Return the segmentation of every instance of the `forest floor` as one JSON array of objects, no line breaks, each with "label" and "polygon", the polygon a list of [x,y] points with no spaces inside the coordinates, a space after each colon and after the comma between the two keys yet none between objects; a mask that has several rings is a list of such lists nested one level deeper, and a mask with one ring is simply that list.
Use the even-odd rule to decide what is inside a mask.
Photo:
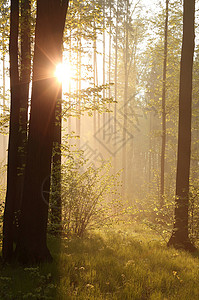
[{"label": "forest floor", "polygon": [[54,258],[54,262],[50,264],[46,264],[36,267],[6,266],[2,266],[0,270],[0,300],[9,299],[13,300],[22,299],[26,299],[30,300],[35,299],[59,299],[63,300],[72,299],[94,299],[99,300],[103,299],[140,300],[150,299],[157,300],[161,299],[164,300],[169,299],[190,300],[199,299],[199,253],[191,254],[167,248],[165,243],[155,234],[151,231],[143,230],[139,226],[129,227],[123,225],[123,230],[118,227],[97,232],[92,232],[88,234],[83,238],[64,239],[60,240],[49,236],[49,247]]}]

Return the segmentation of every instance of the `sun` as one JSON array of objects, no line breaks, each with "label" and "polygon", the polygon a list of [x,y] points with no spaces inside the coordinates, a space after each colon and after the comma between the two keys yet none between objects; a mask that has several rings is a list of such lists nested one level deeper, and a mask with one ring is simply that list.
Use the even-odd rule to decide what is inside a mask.
[{"label": "sun", "polygon": [[63,86],[69,85],[69,83],[71,79],[71,69],[70,64],[69,64],[65,62],[64,63],[60,63],[56,66],[55,75],[58,81],[63,84]]}]

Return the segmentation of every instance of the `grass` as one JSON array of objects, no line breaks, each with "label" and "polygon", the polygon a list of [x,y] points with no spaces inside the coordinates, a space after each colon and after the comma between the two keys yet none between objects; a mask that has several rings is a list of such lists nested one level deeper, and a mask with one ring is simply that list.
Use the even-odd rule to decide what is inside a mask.
[{"label": "grass", "polygon": [[93,299],[102,300],[100,299],[143,300],[147,299],[156,300],[176,299],[183,300],[199,300],[199,259],[196,252],[195,256],[185,252],[172,249],[168,249],[154,233],[139,228],[139,225],[123,230],[116,228],[88,234],[88,235],[81,239],[76,238],[69,240],[64,240],[60,241],[52,237],[49,238],[49,246],[54,257],[54,262],[51,264],[44,264],[38,267],[26,268],[18,266],[5,266],[1,268],[0,275],[0,299],[26,299],[30,300],[35,299],[58,299],[62,300],[73,299]]}]

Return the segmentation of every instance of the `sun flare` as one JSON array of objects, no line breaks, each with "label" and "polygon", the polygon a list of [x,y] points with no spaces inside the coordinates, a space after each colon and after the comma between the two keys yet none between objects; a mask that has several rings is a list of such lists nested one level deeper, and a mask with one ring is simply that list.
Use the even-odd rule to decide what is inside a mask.
[{"label": "sun flare", "polygon": [[71,68],[69,64],[65,63],[60,63],[56,66],[55,75],[58,81],[62,83],[64,85],[68,85],[70,80],[71,80]]}]

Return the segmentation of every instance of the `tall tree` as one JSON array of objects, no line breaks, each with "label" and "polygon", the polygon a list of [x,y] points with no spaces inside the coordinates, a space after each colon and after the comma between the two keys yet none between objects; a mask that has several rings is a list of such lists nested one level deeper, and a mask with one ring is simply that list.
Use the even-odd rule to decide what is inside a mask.
[{"label": "tall tree", "polygon": [[[179,6],[176,1],[169,1],[168,37],[166,73],[166,101],[165,105],[166,119],[166,146],[165,153],[164,176],[164,194],[170,194],[172,196],[175,191],[176,173],[175,175],[177,156],[176,150],[177,146],[178,126],[179,89],[180,69],[181,47],[183,28],[182,15],[182,7]],[[150,181],[150,190],[155,193],[153,194],[158,196],[157,201],[160,207],[164,202],[161,196],[161,178],[161,160],[156,157],[161,155],[161,146],[163,134],[163,125],[162,116],[163,110],[162,106],[163,90],[163,80],[160,80],[163,76],[164,46],[163,38],[165,35],[165,3],[164,5],[164,10],[161,10],[159,14],[152,19],[153,23],[153,31],[156,31],[156,39],[153,44],[151,39],[149,43],[149,47],[147,50],[147,56],[143,55],[146,73],[148,77],[146,88],[147,88],[146,99],[148,99],[147,106],[152,108],[150,115],[151,121],[149,163],[150,161],[149,168],[151,170]],[[156,175],[160,173],[160,177]],[[145,81],[144,80],[139,82],[141,83]]]},{"label": "tall tree", "polygon": [[[114,75],[114,95],[115,99],[114,110],[114,131],[116,134],[117,128],[117,104],[118,96],[117,98],[118,88],[118,33],[119,25],[118,27],[119,13],[119,0],[117,0],[116,3],[116,12],[115,10],[116,16],[115,33],[115,58]],[[114,170],[116,174],[117,167],[117,163],[116,154],[114,157]],[[117,142],[116,135],[115,133],[115,135],[115,147]]]},{"label": "tall tree", "polygon": [[[17,239],[18,224],[24,176],[25,156],[27,137],[28,107],[29,88],[31,67],[30,38],[30,0],[22,0],[20,4],[18,2],[17,8],[14,12],[15,16],[15,23],[12,22],[10,29],[10,69],[11,89],[11,104],[9,146],[8,165],[7,180],[7,190],[5,206],[4,221],[3,255],[4,259],[7,260],[11,259],[11,255],[13,246],[13,241]],[[18,59],[18,47],[13,47],[13,43],[18,45],[19,35],[21,43],[20,62]],[[11,32],[17,30],[14,36],[16,41],[13,41],[13,35]],[[10,182],[14,182],[14,194],[12,194],[13,186]],[[19,23],[19,10],[21,10],[21,17]],[[9,248],[7,241],[10,240],[10,246]],[[11,8],[11,15],[13,14],[13,10]],[[14,164],[11,163],[15,160]],[[21,29],[19,34],[19,28]]]},{"label": "tall tree", "polygon": [[[103,48],[102,52],[103,62],[103,86],[105,86],[106,82],[106,34],[105,29],[106,21],[105,23],[106,17],[106,1],[104,0],[102,4],[103,8]],[[106,118],[106,116],[104,112],[103,114],[103,126],[105,126]],[[105,87],[103,87],[103,99],[105,99]]]},{"label": "tall tree", "polygon": [[[20,24],[21,32],[20,36],[21,44],[20,76],[20,103],[19,126],[19,136],[20,142],[19,140],[20,147],[19,152],[19,168],[20,180],[20,184],[23,186],[24,169],[26,160],[27,135],[28,121],[28,109],[29,89],[31,69],[31,44],[30,40],[31,30],[31,20],[30,16],[31,12],[31,0],[21,0],[21,8],[20,6],[21,14],[21,20]],[[21,186],[20,191],[21,193],[22,188]]]},{"label": "tall tree", "polygon": [[[77,116],[78,116],[76,119],[76,132],[79,138],[77,141],[77,145],[79,149],[80,148],[80,144],[81,126],[81,101],[80,97],[81,89],[81,59],[82,59],[81,55],[82,47],[82,43],[81,38],[82,40],[81,33],[81,11],[80,9],[77,22],[78,22],[77,31],[76,36],[77,34],[77,46],[76,50],[77,54],[77,60],[76,69],[77,73],[76,84],[76,89],[77,97],[76,102]],[[81,1],[80,3],[80,8],[81,6]]]},{"label": "tall tree", "polygon": [[191,127],[192,105],[192,73],[193,65],[194,43],[194,30],[195,8],[195,0],[184,0],[183,23],[183,34],[181,60],[180,79],[179,102],[179,116],[178,139],[178,150],[177,165],[176,186],[175,209],[175,218],[173,232],[167,246],[173,246],[176,248],[181,248],[187,250],[193,251],[195,248],[189,240],[188,231],[188,219],[189,197],[189,183],[190,163],[191,141]]},{"label": "tall tree", "polygon": [[[129,27],[128,29],[129,23],[129,0],[127,0],[125,1],[126,9],[125,29],[125,38],[124,57],[124,100],[123,123],[123,138],[124,142],[126,139],[127,119],[127,109],[128,91],[128,63],[129,57],[128,53],[129,49]],[[122,178],[123,184],[123,195],[125,194],[126,186],[126,169],[127,163],[126,165],[127,156],[126,158],[127,151],[126,144],[124,144],[122,150],[122,162],[123,174]]]},{"label": "tall tree", "polygon": [[[8,25],[9,15],[9,7],[7,1],[8,0],[3,0],[0,5],[1,23],[0,29],[1,33],[1,39],[2,39],[1,43],[1,47],[2,59],[1,57],[2,63],[2,91],[3,117],[6,118],[6,57],[8,40],[9,24]],[[2,150],[3,154],[3,158],[5,158],[7,145],[7,137],[5,136],[3,136],[3,146]]]},{"label": "tall tree", "polygon": [[9,43],[10,65],[10,79],[11,99],[10,118],[9,135],[8,156],[7,179],[7,190],[5,204],[4,214],[3,235],[3,250],[2,248],[3,259],[7,261],[11,260],[13,256],[13,251],[14,229],[13,225],[14,217],[14,213],[17,209],[16,197],[17,191],[17,178],[18,156],[18,149],[19,127],[20,95],[19,79],[18,56],[18,46],[19,24],[19,0],[11,0],[10,21],[10,39]]},{"label": "tall tree", "polygon": [[161,155],[161,174],[160,191],[161,198],[160,201],[161,207],[164,203],[164,189],[165,161],[166,138],[166,85],[167,65],[167,54],[168,34],[168,10],[169,0],[166,0],[166,15],[165,22],[164,41],[164,51],[163,70],[163,78],[162,97],[162,136]]},{"label": "tall tree", "polygon": [[[10,131],[9,140],[8,162],[7,183],[7,191],[5,204],[3,238],[3,256],[5,260],[10,260],[13,253],[13,241],[17,239],[18,223],[22,192],[24,175],[25,157],[27,134],[28,108],[28,101],[31,63],[30,42],[30,0],[22,0],[19,8],[19,3],[11,4],[11,14],[10,37],[10,71],[11,93]],[[18,60],[19,19],[19,9],[21,9],[20,32],[21,49],[20,54],[20,63]]]},{"label": "tall tree", "polygon": [[21,262],[26,263],[34,263],[52,259],[51,255],[47,247],[46,235],[47,227],[51,168],[51,162],[53,142],[53,136],[55,120],[55,113],[56,101],[59,96],[60,86],[55,77],[55,67],[61,60],[63,32],[68,5],[68,1],[42,0],[37,0],[37,11],[33,68],[33,78],[31,104],[29,132],[27,151],[27,164],[26,162],[24,185],[22,198],[21,215],[19,229],[19,235],[16,248],[17,259]]}]

